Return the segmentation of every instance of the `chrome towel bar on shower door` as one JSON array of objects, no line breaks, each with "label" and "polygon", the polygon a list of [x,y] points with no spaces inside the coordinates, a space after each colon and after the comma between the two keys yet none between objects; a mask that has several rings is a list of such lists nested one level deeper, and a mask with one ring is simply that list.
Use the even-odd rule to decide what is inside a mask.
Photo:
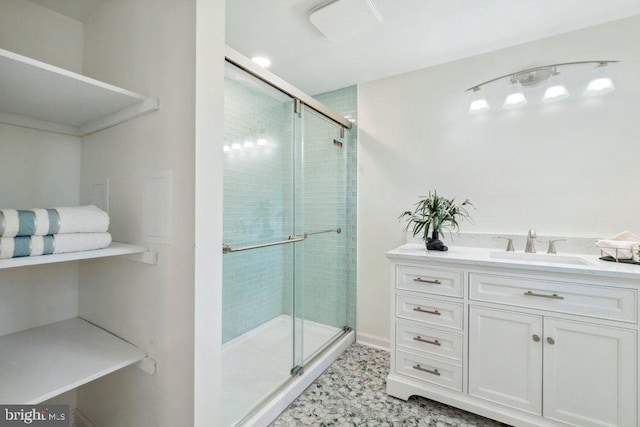
[{"label": "chrome towel bar on shower door", "polygon": [[285,244],[298,242],[303,241],[309,236],[317,234],[327,233],[332,232],[341,233],[341,227],[336,229],[324,230],[319,231],[307,232],[300,236],[291,235],[287,239],[279,241],[272,242],[254,245],[232,248],[227,244],[223,244],[222,250],[224,254],[235,252],[239,252],[254,249]]}]

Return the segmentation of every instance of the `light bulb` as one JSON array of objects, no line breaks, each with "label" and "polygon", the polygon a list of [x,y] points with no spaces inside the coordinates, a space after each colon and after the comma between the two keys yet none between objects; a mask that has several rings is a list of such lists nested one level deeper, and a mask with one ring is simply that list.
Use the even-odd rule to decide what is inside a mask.
[{"label": "light bulb", "polygon": [[230,152],[231,150],[231,149],[228,145],[224,145],[223,150],[223,152]]},{"label": "light bulb", "polygon": [[257,143],[258,146],[266,146],[267,144],[267,140],[264,138],[258,138]]},{"label": "light bulb", "polygon": [[565,99],[570,96],[570,95],[566,87],[563,83],[559,73],[555,72],[549,81],[548,86],[543,97],[543,103],[550,103],[559,101]]},{"label": "light bulb", "polygon": [[615,90],[615,87],[609,75],[608,70],[607,63],[601,63],[597,65],[593,72],[593,78],[588,84],[583,94],[585,96],[597,96],[606,94],[611,92]]},{"label": "light bulb", "polygon": [[527,100],[522,90],[521,84],[517,82],[512,82],[510,86],[510,91],[503,104],[503,108],[508,109],[513,109],[527,104]]},{"label": "light bulb", "polygon": [[243,149],[242,148],[241,144],[237,143],[233,143],[231,146],[231,149],[235,151],[239,151]]},{"label": "light bulb", "polygon": [[472,100],[469,109],[469,113],[478,113],[486,111],[490,109],[490,107],[487,101],[481,91],[479,87],[472,88]]},{"label": "light bulb", "polygon": [[252,149],[254,147],[254,143],[251,141],[246,141],[245,143],[244,141],[243,147],[247,149]]},{"label": "light bulb", "polygon": [[261,67],[266,68],[270,67],[271,63],[271,62],[268,58],[260,56],[256,56],[251,58],[253,62],[260,66]]}]

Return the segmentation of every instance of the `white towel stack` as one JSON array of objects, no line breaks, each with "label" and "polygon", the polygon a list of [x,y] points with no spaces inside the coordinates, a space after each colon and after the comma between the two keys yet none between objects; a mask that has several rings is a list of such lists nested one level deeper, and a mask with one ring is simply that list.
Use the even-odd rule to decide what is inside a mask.
[{"label": "white towel stack", "polygon": [[0,209],[0,259],[65,253],[95,250],[107,247],[111,244],[111,235],[107,232],[110,222],[108,214],[96,207],[92,206],[67,207],[48,209],[32,209],[28,210]]},{"label": "white towel stack", "polygon": [[608,238],[599,240],[595,243],[604,253],[619,260],[626,259],[631,259],[637,262],[640,262],[640,257],[639,253],[640,249],[640,236],[639,236],[627,231]]}]

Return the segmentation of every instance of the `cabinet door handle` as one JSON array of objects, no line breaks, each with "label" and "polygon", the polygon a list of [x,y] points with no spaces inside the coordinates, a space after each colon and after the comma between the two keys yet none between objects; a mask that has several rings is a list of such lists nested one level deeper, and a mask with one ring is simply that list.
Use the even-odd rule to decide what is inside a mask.
[{"label": "cabinet door handle", "polygon": [[429,369],[423,368],[418,364],[413,366],[413,369],[439,376],[441,376],[440,371],[439,373],[438,369],[431,370]]},{"label": "cabinet door handle", "polygon": [[422,337],[418,336],[417,336],[413,338],[413,340],[421,342],[430,344],[432,345],[441,346],[441,344],[437,339],[433,341],[424,339]]},{"label": "cabinet door handle", "polygon": [[550,345],[554,345],[555,344],[555,340],[551,337],[549,337],[548,336],[547,341]]},{"label": "cabinet door handle", "polygon": [[436,280],[422,279],[421,277],[417,277],[413,279],[414,282],[418,282],[425,283],[434,284],[438,285],[442,283],[439,280],[435,279]]},{"label": "cabinet door handle", "polygon": [[550,295],[534,293],[532,291],[528,291],[523,294],[526,296],[530,296],[546,298],[555,299],[564,300],[564,297],[560,296],[559,295],[554,293],[555,294]]},{"label": "cabinet door handle", "polygon": [[432,311],[423,309],[420,307],[416,307],[412,309],[414,311],[436,315],[441,315],[441,314],[437,309]]},{"label": "cabinet door handle", "polygon": [[538,342],[540,341],[540,337],[536,334],[535,334],[532,336],[533,340],[533,341]]}]

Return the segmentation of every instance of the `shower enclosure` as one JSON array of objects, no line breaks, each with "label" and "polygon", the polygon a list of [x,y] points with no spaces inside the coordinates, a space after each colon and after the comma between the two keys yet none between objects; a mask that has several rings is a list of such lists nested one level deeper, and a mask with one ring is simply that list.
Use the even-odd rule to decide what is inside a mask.
[{"label": "shower enclosure", "polygon": [[341,124],[309,107],[288,93],[227,61],[225,79],[224,247],[223,278],[223,342],[222,373],[224,425],[237,425],[275,396],[330,346],[349,332],[349,310],[347,245],[351,228],[347,223],[347,140],[349,131]]}]

